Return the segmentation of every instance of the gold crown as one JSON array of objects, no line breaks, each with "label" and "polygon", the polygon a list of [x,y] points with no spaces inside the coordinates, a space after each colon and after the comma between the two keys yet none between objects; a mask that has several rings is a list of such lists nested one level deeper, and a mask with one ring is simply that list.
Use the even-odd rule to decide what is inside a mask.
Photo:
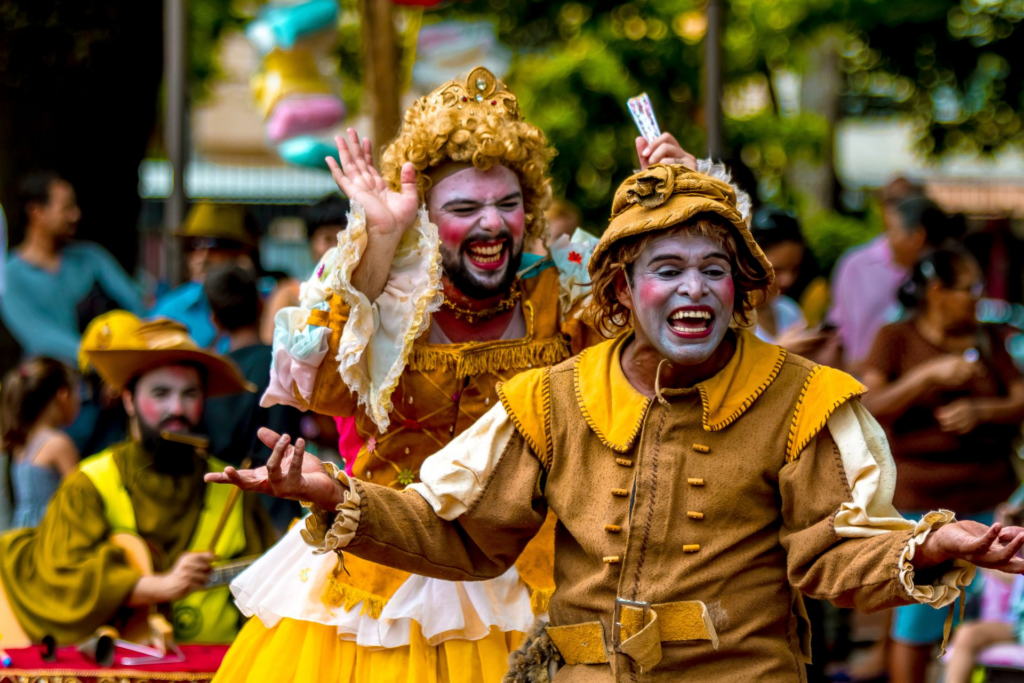
[{"label": "gold crown", "polygon": [[516,97],[492,72],[481,66],[472,70],[464,81],[453,80],[442,85],[425,98],[425,107],[427,111],[453,108],[462,112],[458,117],[465,120],[475,115],[491,116],[495,114],[513,120],[521,120],[521,114]]}]

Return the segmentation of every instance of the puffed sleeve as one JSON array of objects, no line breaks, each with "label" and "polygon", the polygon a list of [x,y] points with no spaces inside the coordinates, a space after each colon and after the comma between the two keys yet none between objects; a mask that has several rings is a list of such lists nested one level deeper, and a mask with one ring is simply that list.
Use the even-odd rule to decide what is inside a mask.
[{"label": "puffed sleeve", "polygon": [[414,340],[429,329],[430,315],[441,306],[441,262],[437,227],[430,222],[425,209],[420,210],[416,222],[402,238],[391,264],[384,292],[373,302],[352,285],[352,275],[364,256],[368,239],[364,208],[357,202],[353,202],[346,229],[338,232],[338,246],[327,253],[300,291],[301,306],[283,308],[275,315],[274,358],[270,384],[261,404],[265,407],[279,403],[324,412],[320,406],[329,406],[331,415],[350,415],[362,407],[382,431],[386,430],[392,406],[390,398],[407,364]]}]

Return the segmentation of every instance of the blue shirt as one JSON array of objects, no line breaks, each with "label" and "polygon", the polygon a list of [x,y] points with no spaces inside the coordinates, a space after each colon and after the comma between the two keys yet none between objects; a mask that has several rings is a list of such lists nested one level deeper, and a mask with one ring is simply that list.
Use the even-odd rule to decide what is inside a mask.
[{"label": "blue shirt", "polygon": [[76,368],[81,335],[76,307],[96,285],[122,308],[138,315],[143,309],[141,292],[135,283],[112,256],[99,245],[88,242],[72,242],[62,249],[60,265],[55,272],[42,269],[23,260],[15,251],[7,260],[6,289],[0,308],[4,323],[28,356],[50,356]]},{"label": "blue shirt", "polygon": [[209,348],[218,334],[212,320],[212,313],[201,282],[187,282],[168,292],[159,298],[149,314],[154,317],[166,317],[181,323],[187,327],[192,338],[200,347]]}]

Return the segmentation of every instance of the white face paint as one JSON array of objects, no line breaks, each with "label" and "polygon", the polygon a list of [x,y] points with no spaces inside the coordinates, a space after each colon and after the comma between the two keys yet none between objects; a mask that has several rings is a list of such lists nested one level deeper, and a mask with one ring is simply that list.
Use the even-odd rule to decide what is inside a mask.
[{"label": "white face paint", "polygon": [[521,259],[525,229],[525,211],[521,187],[516,173],[499,164],[486,171],[468,167],[441,180],[427,193],[427,206],[431,221],[438,226],[444,270],[450,281],[464,294],[472,298],[484,299],[505,293],[514,279]]},{"label": "white face paint", "polygon": [[673,364],[694,365],[706,361],[719,346],[728,330],[734,309],[735,289],[730,258],[721,244],[712,238],[676,231],[654,240],[632,266],[630,274],[631,310],[637,339],[648,343]]}]

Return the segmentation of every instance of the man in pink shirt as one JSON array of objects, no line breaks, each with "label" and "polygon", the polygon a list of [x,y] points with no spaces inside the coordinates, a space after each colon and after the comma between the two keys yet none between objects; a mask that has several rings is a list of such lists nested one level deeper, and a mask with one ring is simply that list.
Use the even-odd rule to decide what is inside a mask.
[{"label": "man in pink shirt", "polygon": [[850,249],[840,259],[834,272],[832,290],[833,304],[827,320],[837,327],[844,349],[845,366],[855,373],[870,349],[876,334],[882,326],[897,319],[900,314],[897,298],[898,291],[910,270],[926,249],[940,245],[950,237],[950,221],[933,202],[919,193],[886,200],[883,205],[886,232],[867,243]]}]

